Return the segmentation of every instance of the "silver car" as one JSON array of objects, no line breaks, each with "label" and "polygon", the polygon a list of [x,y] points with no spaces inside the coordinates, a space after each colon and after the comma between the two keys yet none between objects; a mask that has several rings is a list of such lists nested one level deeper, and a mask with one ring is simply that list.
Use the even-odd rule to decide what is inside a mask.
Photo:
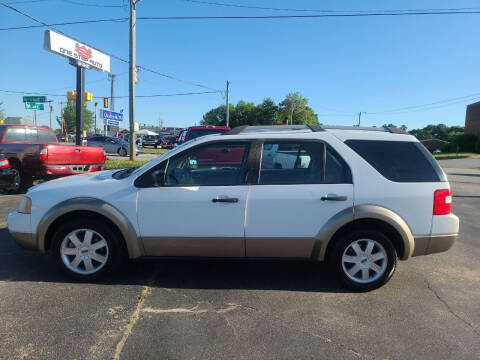
[{"label": "silver car", "polygon": [[[128,156],[130,152],[129,147],[130,149],[129,142],[122,139],[108,136],[100,134],[96,134],[87,138],[87,146],[100,146],[104,148],[105,153],[110,154],[117,154],[121,156]],[[137,153],[140,152],[137,148]]]}]

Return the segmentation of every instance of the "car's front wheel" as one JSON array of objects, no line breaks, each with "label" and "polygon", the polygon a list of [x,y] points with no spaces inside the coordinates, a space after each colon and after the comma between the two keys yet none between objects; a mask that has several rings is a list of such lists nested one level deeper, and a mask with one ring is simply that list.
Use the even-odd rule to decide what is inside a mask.
[{"label": "car's front wheel", "polygon": [[120,148],[118,151],[118,153],[119,155],[124,157],[127,156],[127,150],[124,148]]},{"label": "car's front wheel", "polygon": [[346,286],[351,289],[357,291],[370,291],[378,288],[385,284],[392,276],[396,268],[397,261],[397,257],[395,249],[392,243],[383,233],[372,230],[361,230],[348,234],[339,240],[335,245],[333,253],[333,264],[339,277]]},{"label": "car's front wheel", "polygon": [[70,276],[80,280],[91,280],[99,278],[112,271],[119,265],[122,259],[121,245],[118,239],[118,235],[103,223],[90,219],[78,219],[63,224],[55,233],[53,239],[53,255],[60,268]]}]

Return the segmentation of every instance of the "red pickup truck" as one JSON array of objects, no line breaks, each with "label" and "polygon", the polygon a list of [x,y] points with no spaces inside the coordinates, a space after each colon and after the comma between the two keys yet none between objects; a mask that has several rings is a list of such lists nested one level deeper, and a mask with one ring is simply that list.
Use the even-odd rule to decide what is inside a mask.
[{"label": "red pickup truck", "polygon": [[0,150],[9,161],[11,170],[18,173],[21,179],[17,186],[11,190],[15,192],[19,192],[29,186],[35,178],[47,178],[105,170],[105,163],[106,157],[102,148],[59,144],[55,134],[50,128],[24,125],[0,125]]}]

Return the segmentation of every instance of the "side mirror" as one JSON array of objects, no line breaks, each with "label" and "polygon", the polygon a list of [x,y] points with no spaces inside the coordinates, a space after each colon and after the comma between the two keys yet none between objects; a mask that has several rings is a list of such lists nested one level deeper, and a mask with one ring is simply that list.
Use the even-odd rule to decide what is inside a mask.
[{"label": "side mirror", "polygon": [[150,175],[152,175],[154,187],[160,187],[165,185],[165,171],[161,170],[156,170]]}]

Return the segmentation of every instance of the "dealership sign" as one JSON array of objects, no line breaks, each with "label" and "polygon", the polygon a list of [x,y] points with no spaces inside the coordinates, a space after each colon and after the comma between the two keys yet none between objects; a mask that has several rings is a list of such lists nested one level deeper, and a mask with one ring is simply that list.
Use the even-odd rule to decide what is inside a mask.
[{"label": "dealership sign", "polygon": [[50,30],[45,31],[44,44],[45,50],[61,55],[73,60],[74,64],[80,66],[94,69],[100,71],[110,71],[110,57],[107,55],[89,46]]},{"label": "dealership sign", "polygon": [[106,110],[102,110],[102,118],[106,120],[113,120],[118,122],[119,121],[123,121],[123,115],[124,114],[111,111]]}]

